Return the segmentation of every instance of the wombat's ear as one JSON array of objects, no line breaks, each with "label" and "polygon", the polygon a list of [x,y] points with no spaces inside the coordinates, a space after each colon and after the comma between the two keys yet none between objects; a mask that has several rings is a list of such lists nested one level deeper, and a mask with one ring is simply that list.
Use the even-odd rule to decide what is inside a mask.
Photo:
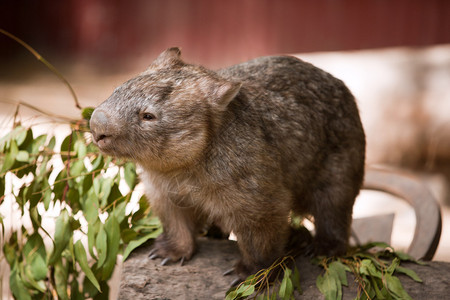
[{"label": "wombat's ear", "polygon": [[240,83],[226,81],[224,82],[223,82],[219,85],[215,87],[212,97],[212,101],[214,105],[219,107],[220,108],[224,109],[234,98],[238,93],[241,87]]},{"label": "wombat's ear", "polygon": [[159,69],[176,65],[182,63],[181,56],[181,52],[179,48],[177,47],[173,47],[167,49],[158,56],[149,67],[148,70],[152,70]]}]

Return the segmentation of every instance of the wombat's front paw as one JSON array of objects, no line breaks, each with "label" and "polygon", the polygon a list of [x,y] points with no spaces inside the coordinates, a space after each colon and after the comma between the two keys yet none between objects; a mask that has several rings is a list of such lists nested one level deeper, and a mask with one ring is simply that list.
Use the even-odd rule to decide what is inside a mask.
[{"label": "wombat's front paw", "polygon": [[150,259],[163,258],[161,265],[165,265],[170,262],[175,262],[180,261],[180,264],[183,265],[185,261],[189,260],[192,256],[195,250],[195,246],[193,242],[189,243],[178,243],[174,242],[169,238],[166,235],[162,234],[155,241],[154,248],[150,251],[149,256]]}]

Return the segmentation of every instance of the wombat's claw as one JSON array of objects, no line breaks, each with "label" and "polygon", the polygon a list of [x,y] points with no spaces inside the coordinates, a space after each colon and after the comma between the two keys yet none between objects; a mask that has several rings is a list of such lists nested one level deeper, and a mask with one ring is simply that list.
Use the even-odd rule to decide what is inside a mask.
[{"label": "wombat's claw", "polygon": [[233,268],[226,270],[223,274],[223,276],[226,276],[232,274],[234,272],[234,268]]},{"label": "wombat's claw", "polygon": [[159,257],[157,254],[151,254],[153,255],[149,255],[149,257],[152,261],[153,260]]},{"label": "wombat's claw", "polygon": [[169,257],[165,257],[167,258],[164,258],[160,264],[160,266],[165,266],[171,259]]},{"label": "wombat's claw", "polygon": [[183,257],[185,256],[181,257],[180,262],[180,266],[183,266],[185,261],[185,257]]},{"label": "wombat's claw", "polygon": [[156,254],[157,250],[156,249],[152,249],[148,255],[149,258],[153,260],[154,259],[158,258],[159,257],[157,253]]},{"label": "wombat's claw", "polygon": [[231,287],[235,287],[241,282],[243,281],[239,278],[236,278],[232,281],[231,286]]}]

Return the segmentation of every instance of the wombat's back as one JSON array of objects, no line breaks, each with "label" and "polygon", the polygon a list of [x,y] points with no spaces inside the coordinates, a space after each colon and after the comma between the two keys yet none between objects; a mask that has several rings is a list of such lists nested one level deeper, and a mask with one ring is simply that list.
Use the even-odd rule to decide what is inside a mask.
[{"label": "wombat's back", "polygon": [[[359,188],[363,176],[365,145],[365,138],[354,97],[341,80],[337,79],[328,73],[310,64],[291,56],[271,56],[257,58],[250,61],[227,68],[219,70],[219,74],[231,80],[242,83],[242,93],[241,98],[249,103],[237,106],[235,110],[245,110],[243,118],[251,119],[255,122],[260,122],[260,127],[267,142],[274,146],[267,155],[279,160],[283,172],[286,185],[295,190],[300,194],[305,187],[317,180],[318,173],[325,168],[331,154],[339,152],[341,163],[334,171],[348,173],[344,168],[353,166],[355,170],[351,171],[354,175],[355,181],[352,185]],[[258,115],[258,120],[254,121],[254,115]]]}]

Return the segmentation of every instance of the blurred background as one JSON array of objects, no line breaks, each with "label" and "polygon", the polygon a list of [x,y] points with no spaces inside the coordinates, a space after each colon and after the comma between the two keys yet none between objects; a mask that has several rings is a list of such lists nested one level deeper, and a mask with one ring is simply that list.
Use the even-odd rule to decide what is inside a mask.
[{"label": "blurred background", "polygon": [[[179,46],[186,61],[201,64],[211,68],[220,68],[259,56],[278,54],[291,54],[311,62],[343,80],[356,96],[367,136],[367,164],[381,164],[412,171],[426,183],[442,206],[444,219],[442,238],[435,259],[450,261],[450,64],[450,0],[384,0],[372,1],[350,0],[233,0],[225,1],[203,0],[78,0],[52,1],[0,0],[0,27],[27,42],[64,74],[77,93],[82,106],[95,106],[108,97],[116,86],[145,69],[158,54],[168,47]],[[79,118],[79,112],[75,107],[68,91],[55,76],[22,47],[5,36],[0,35],[0,130],[5,130],[17,107],[10,102],[25,101],[51,113]],[[408,211],[398,218],[407,229],[413,225],[414,212]],[[31,117],[37,113],[21,108],[21,112]],[[409,234],[401,231],[395,237],[400,238]],[[377,206],[383,209],[390,208],[389,204]]]}]

